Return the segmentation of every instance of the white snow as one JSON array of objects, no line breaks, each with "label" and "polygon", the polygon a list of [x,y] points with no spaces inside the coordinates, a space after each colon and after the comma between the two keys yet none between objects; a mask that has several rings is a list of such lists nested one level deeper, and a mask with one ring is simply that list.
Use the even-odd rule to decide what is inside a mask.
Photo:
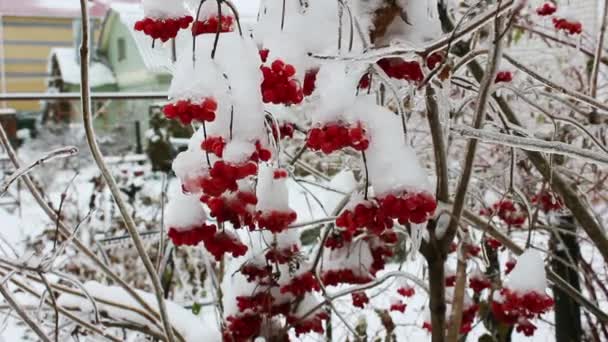
[{"label": "white snow", "polygon": [[540,252],[533,249],[527,249],[524,253],[517,258],[517,264],[509,275],[505,283],[505,286],[510,289],[517,292],[530,292],[545,293],[547,286],[546,274],[544,265],[544,261]]},{"label": "white snow", "polygon": [[[165,301],[167,309],[167,313],[171,323],[175,328],[184,338],[186,342],[211,341],[217,341],[221,340],[221,336],[216,324],[209,321],[209,317],[196,316],[190,311],[171,301]],[[101,299],[144,310],[123,288],[115,286],[106,286],[94,281],[84,283],[84,287],[91,296]],[[122,309],[97,301],[98,309],[106,313],[112,318],[129,323],[133,323],[145,326],[154,331],[158,332],[157,326],[153,325],[145,318],[133,311]],[[66,293],[61,295],[58,299],[58,304],[63,306],[77,308],[84,312],[88,313],[93,311],[93,307],[90,301],[86,297],[82,297]],[[153,294],[139,290],[135,290],[152,309],[158,310],[156,298]]]},{"label": "white snow", "polygon": [[[68,48],[52,48],[50,54],[51,60],[55,59],[57,61],[61,74],[62,80],[66,83],[74,85],[80,85],[81,80],[80,71],[80,66],[78,62],[77,52],[75,48],[70,47]],[[100,86],[116,84],[117,82],[111,69],[101,62],[91,61],[89,82],[91,87],[100,87]]]},{"label": "white snow", "polygon": [[181,229],[186,230],[203,224],[207,219],[206,213],[198,197],[198,196],[185,195],[180,191],[176,191],[170,198],[169,202],[167,205],[165,217],[165,226],[168,228],[173,228],[179,230]]}]

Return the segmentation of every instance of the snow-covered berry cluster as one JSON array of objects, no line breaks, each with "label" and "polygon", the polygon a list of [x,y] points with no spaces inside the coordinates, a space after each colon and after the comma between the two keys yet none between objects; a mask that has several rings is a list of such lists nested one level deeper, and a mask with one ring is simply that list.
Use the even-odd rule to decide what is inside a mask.
[{"label": "snow-covered berry cluster", "polygon": [[542,4],[538,7],[537,6],[536,13],[540,16],[549,16],[554,14],[557,10],[557,6],[552,2],[547,1]]},{"label": "snow-covered berry cluster", "polygon": [[307,146],[316,151],[321,151],[326,154],[330,154],[335,151],[350,147],[358,151],[365,151],[369,146],[369,139],[366,135],[366,131],[361,122],[354,123],[349,125],[343,122],[325,124],[321,127],[314,127],[309,132],[307,140]]},{"label": "snow-covered berry cluster", "polygon": [[503,323],[511,325],[516,325],[516,330],[523,333],[527,336],[532,336],[537,327],[529,321],[545,313],[553,306],[554,302],[552,298],[545,294],[546,285],[546,278],[543,261],[541,256],[537,251],[531,250],[527,250],[519,258],[517,263],[508,278],[503,288],[499,293],[495,293],[492,303],[492,313],[497,320]]},{"label": "snow-covered berry cluster", "polygon": [[495,83],[510,83],[513,79],[513,74],[509,71],[499,71],[496,76],[495,81]]},{"label": "snow-covered berry cluster", "polygon": [[217,102],[212,98],[206,98],[198,103],[194,103],[189,100],[180,100],[176,102],[165,105],[163,109],[163,112],[168,119],[177,119],[184,125],[190,125],[193,121],[202,122],[210,122],[215,120],[215,118],[217,107]]},{"label": "snow-covered berry cluster", "polygon": [[502,200],[495,203],[489,208],[485,208],[480,211],[480,214],[487,216],[498,216],[502,221],[508,225],[516,227],[521,227],[526,221],[528,217],[526,211],[517,204],[510,200]]},{"label": "snow-covered berry cluster", "polygon": [[583,30],[583,27],[581,22],[573,20],[566,18],[558,18],[556,17],[552,19],[554,26],[557,30],[560,30],[572,35],[581,34]]},{"label": "snow-covered berry cluster", "polygon": [[192,35],[197,36],[203,34],[210,34],[219,32],[221,33],[232,32],[234,29],[234,24],[235,20],[233,16],[227,15],[223,15],[218,19],[218,15],[214,15],[209,17],[205,19],[200,19],[194,22],[192,26]]},{"label": "snow-covered berry cluster", "polygon": [[547,191],[545,190],[532,197],[531,202],[535,204],[539,205],[540,209],[546,213],[557,212],[561,210],[564,206],[563,200],[553,192]]},{"label": "snow-covered berry cluster", "polygon": [[424,76],[422,69],[420,65],[417,61],[407,61],[400,58],[385,58],[378,61],[378,66],[380,66],[388,76],[395,79],[408,81],[413,82],[420,82],[423,80]]},{"label": "snow-covered berry cluster", "polygon": [[263,81],[261,86],[263,101],[266,103],[280,104],[289,105],[301,103],[304,97],[303,91],[298,80],[295,78],[296,70],[293,65],[285,63],[280,58],[272,62],[270,66],[262,66]]},{"label": "snow-covered berry cluster", "polygon": [[183,29],[187,29],[189,27],[193,20],[192,16],[184,16],[179,18],[167,18],[163,19],[145,18],[136,22],[134,26],[134,30],[142,32],[149,36],[154,40],[158,39],[165,42],[176,37],[179,31]]}]

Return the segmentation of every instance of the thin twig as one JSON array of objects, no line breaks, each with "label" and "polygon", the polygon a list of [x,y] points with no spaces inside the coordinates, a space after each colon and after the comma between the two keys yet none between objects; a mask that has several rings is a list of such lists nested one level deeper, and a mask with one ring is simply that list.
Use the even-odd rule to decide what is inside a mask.
[{"label": "thin twig", "polygon": [[82,39],[80,48],[81,90],[81,94],[82,114],[87,141],[94,159],[110,190],[120,211],[127,229],[132,238],[137,251],[151,280],[155,295],[158,303],[158,307],[164,332],[167,338],[168,342],[175,342],[175,338],[167,312],[161,283],[155,268],[146,251],[134,221],[130,214],[119,189],[104,160],[96,140],[91,114],[91,103],[89,81],[89,63],[90,59],[88,47],[89,35],[89,20],[88,5],[86,0],[80,0],[82,18],[81,19],[81,35]]},{"label": "thin twig", "polygon": [[78,152],[78,148],[71,146],[54,150],[30,164],[18,169],[0,185],[0,197],[4,195],[12,183],[13,183],[23,176],[27,174],[37,167],[54,160],[57,159],[67,158],[76,155]]}]

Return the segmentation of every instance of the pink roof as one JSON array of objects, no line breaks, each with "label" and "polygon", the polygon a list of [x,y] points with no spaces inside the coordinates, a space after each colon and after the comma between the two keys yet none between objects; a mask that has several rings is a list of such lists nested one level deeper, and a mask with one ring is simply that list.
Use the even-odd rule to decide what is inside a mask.
[{"label": "pink roof", "polygon": [[[35,17],[51,17],[74,18],[80,17],[80,5],[78,0],[0,0],[0,16]],[[89,0],[90,6],[90,15],[93,17],[104,17],[109,8],[109,2],[118,2],[137,3],[141,0]]]}]

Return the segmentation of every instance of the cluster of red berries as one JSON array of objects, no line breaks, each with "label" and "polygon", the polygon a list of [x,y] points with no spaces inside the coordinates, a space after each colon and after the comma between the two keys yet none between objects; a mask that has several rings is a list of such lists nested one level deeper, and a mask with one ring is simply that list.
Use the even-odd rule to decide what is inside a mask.
[{"label": "cluster of red berries", "polygon": [[259,55],[262,62],[262,63],[266,63],[268,59],[268,57],[270,53],[269,49],[260,49],[259,51]]},{"label": "cluster of red berries", "polygon": [[190,16],[185,16],[180,18],[155,19],[151,18],[145,18],[135,23],[134,30],[143,32],[155,40],[159,39],[164,42],[176,37],[180,29],[187,29],[194,18]]},{"label": "cluster of red berries", "polygon": [[237,229],[247,225],[251,229],[255,228],[253,211],[254,212],[253,206],[257,205],[257,198],[255,194],[249,192],[237,191],[235,196],[225,196],[211,197],[205,195],[201,197],[201,201],[209,207],[211,216],[215,218],[219,222],[229,222]]},{"label": "cluster of red berries", "polygon": [[493,249],[497,249],[501,247],[502,247],[502,243],[500,241],[493,238],[486,238],[485,242],[488,247]]},{"label": "cluster of red berries", "polygon": [[280,290],[282,294],[290,293],[297,297],[302,296],[307,293],[314,291],[319,291],[320,289],[319,283],[312,272],[307,272],[292,278],[289,284],[282,286]]},{"label": "cluster of red berries", "polygon": [[324,330],[322,322],[329,319],[329,315],[325,312],[319,312],[312,317],[304,320],[301,320],[297,317],[291,315],[287,317],[287,322],[293,326],[297,337],[303,334],[314,332],[319,334],[323,334]]},{"label": "cluster of red berries", "polygon": [[448,287],[454,287],[456,283],[457,278],[455,274],[453,273],[449,274],[448,273],[445,277],[445,286]]},{"label": "cluster of red berries", "polygon": [[468,244],[468,243],[464,245],[465,249],[465,252],[467,256],[472,257],[476,257],[479,255],[481,251],[481,247],[473,244]]},{"label": "cluster of red berries", "polygon": [[388,259],[394,256],[394,253],[392,248],[384,244],[377,244],[371,249],[372,259],[372,264],[369,271],[374,276],[378,271],[383,270]]},{"label": "cluster of red berries", "polygon": [[296,74],[296,70],[294,66],[286,63],[279,59],[277,59],[272,63],[270,67],[266,66],[262,66],[263,81],[261,85],[262,96],[264,103],[268,103],[289,105],[301,103],[304,97],[303,91],[298,81],[294,78]]},{"label": "cluster of red berries", "polygon": [[296,221],[297,215],[295,211],[291,210],[286,212],[275,211],[265,212],[258,212],[256,216],[257,221],[260,228],[268,230],[273,233],[280,233],[286,230],[289,226],[291,224]]},{"label": "cluster of red berries", "polygon": [[444,58],[442,54],[437,52],[436,52],[427,57],[426,62],[427,67],[431,70],[435,69],[435,68],[443,62]]},{"label": "cluster of red berries", "polygon": [[366,134],[366,130],[360,122],[354,124],[348,125],[342,122],[326,124],[322,127],[318,127],[312,128],[309,132],[307,140],[307,146],[313,150],[317,151],[321,151],[326,154],[329,154],[333,152],[347,147],[351,147],[358,151],[365,151],[369,146],[369,139]]},{"label": "cluster of red berries", "polygon": [[517,206],[510,200],[502,200],[493,204],[491,208],[487,208],[480,210],[480,214],[486,216],[491,216],[496,215],[507,224],[513,226],[518,227],[522,226],[525,222],[527,218],[525,211],[521,209]]},{"label": "cluster of red berries", "polygon": [[581,22],[577,21],[571,21],[567,19],[563,18],[553,18],[553,24],[556,29],[564,31],[570,34],[581,34],[583,30],[583,27]]},{"label": "cluster of red berries", "polygon": [[209,172],[209,175],[200,181],[200,185],[206,195],[214,197],[218,197],[227,191],[238,191],[238,186],[237,181],[256,174],[258,170],[257,164],[253,162],[248,162],[238,165],[233,165],[220,160],[215,162]]},{"label": "cluster of red berries", "polygon": [[409,298],[415,295],[415,289],[412,287],[408,286],[405,286],[398,288],[397,291],[398,294],[404,297]]},{"label": "cluster of red berries", "polygon": [[261,162],[262,161],[266,162],[270,160],[272,156],[272,152],[268,149],[264,148],[260,142],[261,141],[256,141],[255,146],[256,150],[254,152],[250,157],[250,161],[257,163]]},{"label": "cluster of red berries", "polygon": [[400,224],[404,224],[408,223],[419,224],[426,222],[434,213],[437,207],[436,199],[428,192],[407,192],[398,196],[391,194],[379,200],[380,206],[389,218],[397,219]]},{"label": "cluster of red berries", "polygon": [[328,270],[324,272],[321,277],[322,281],[325,286],[334,286],[340,284],[350,284],[355,285],[368,283],[372,281],[371,277],[367,275],[358,275],[354,273],[352,269],[341,269],[339,270]]},{"label": "cluster of red berries", "polygon": [[313,69],[307,70],[304,77],[303,88],[303,93],[305,96],[309,96],[313,93],[316,88],[316,84],[317,76],[319,71],[318,67]]},{"label": "cluster of red berries", "polygon": [[509,259],[505,264],[505,273],[506,275],[510,274],[510,273],[514,268],[516,266],[517,262],[515,259]]},{"label": "cluster of red berries", "polygon": [[[465,334],[469,333],[472,329],[473,323],[479,309],[479,307],[477,304],[473,304],[463,310],[462,319],[461,325],[459,331],[460,334]],[[423,329],[427,330],[428,332],[432,332],[432,324],[426,320],[423,324]]]},{"label": "cluster of red berries", "polygon": [[215,120],[218,106],[217,102],[212,98],[204,98],[201,103],[194,103],[189,100],[180,100],[175,103],[171,103],[164,106],[163,111],[164,115],[169,119],[177,119],[184,125],[190,125],[193,121],[206,122],[204,121],[210,122]]},{"label": "cluster of red berries", "polygon": [[490,288],[492,284],[490,280],[482,274],[476,274],[472,276],[471,276],[469,280],[469,286],[475,293],[479,293],[486,289]]},{"label": "cluster of red berries", "polygon": [[226,142],[223,137],[219,136],[217,137],[207,137],[201,144],[201,149],[206,152],[214,154],[221,159],[223,156],[223,151],[226,145]]},{"label": "cluster of red berries", "polygon": [[226,16],[222,15],[218,21],[218,16],[212,16],[204,20],[199,20],[194,22],[192,26],[192,35],[197,36],[203,34],[217,33],[218,31],[221,33],[232,32],[234,28],[234,23],[235,19],[231,16]]},{"label": "cluster of red berries", "polygon": [[555,212],[559,211],[564,207],[564,203],[560,197],[553,193],[548,191],[542,191],[542,192],[532,197],[531,202],[540,206],[540,209],[547,213],[550,212]]},{"label": "cluster of red berries", "polygon": [[365,292],[361,291],[359,292],[354,292],[351,294],[353,307],[357,307],[362,309],[366,306],[365,305],[369,304],[369,299]]},{"label": "cluster of red berries", "polygon": [[295,128],[294,124],[287,122],[283,122],[283,123],[279,125],[279,127],[278,132],[275,125],[272,125],[272,133],[275,140],[279,140],[279,132],[280,134],[280,138],[283,139],[289,139],[293,138],[295,130]]},{"label": "cluster of red berries", "polygon": [[203,223],[202,225],[185,230],[179,230],[172,227],[169,228],[168,235],[169,237],[176,246],[197,246],[200,242],[210,238],[216,233],[216,225],[207,225]]},{"label": "cluster of red berries", "polygon": [[371,76],[368,72],[367,74],[363,75],[359,82],[358,87],[360,89],[368,89],[371,85]]},{"label": "cluster of red berries", "polygon": [[424,77],[422,69],[419,63],[415,61],[406,61],[400,58],[383,58],[376,63],[382,68],[389,77],[396,79],[409,81],[414,82],[421,82]]},{"label": "cluster of red berries", "polygon": [[[554,299],[543,293],[532,292],[520,293],[507,288],[503,288],[500,292],[503,301],[492,301],[492,311],[495,319],[503,323],[511,325],[526,321],[547,312],[554,304]],[[524,324],[524,327],[518,330],[523,332],[528,336],[534,333],[535,327]]]},{"label": "cluster of red berries", "polygon": [[477,304],[473,304],[469,306],[463,311],[462,321],[460,329],[460,334],[464,334],[468,333],[472,330],[472,326],[476,316],[479,309],[479,307]]},{"label": "cluster of red berries", "polygon": [[517,325],[515,330],[519,333],[523,333],[524,335],[528,337],[533,336],[537,328],[537,327],[528,320],[521,320]]},{"label": "cluster of red berries", "polygon": [[407,307],[407,304],[400,300],[397,300],[390,305],[389,311],[395,311],[399,312],[404,313]]},{"label": "cluster of red berries", "polygon": [[376,235],[380,235],[384,231],[393,227],[393,221],[375,202],[358,203],[352,210],[344,210],[336,220],[336,226],[345,229],[351,233],[351,235],[361,229],[366,229],[370,232]]},{"label": "cluster of red berries", "polygon": [[220,261],[224,254],[230,253],[234,258],[244,256],[248,250],[247,246],[240,242],[238,238],[230,233],[224,232],[218,232],[210,238],[203,240],[204,246],[207,251],[214,256],[217,261]]},{"label": "cluster of red berries", "polygon": [[536,13],[540,16],[549,16],[553,14],[557,11],[557,8],[555,4],[549,1],[545,2],[540,6],[536,9]]},{"label": "cluster of red berries", "polygon": [[495,83],[509,83],[513,80],[513,76],[511,72],[509,71],[501,71],[499,72],[498,72],[495,79]]},{"label": "cluster of red berries", "polygon": [[226,318],[227,323],[224,331],[223,332],[223,341],[230,342],[245,342],[260,334],[262,322],[262,316],[255,313],[248,313],[236,316],[230,316]]}]

